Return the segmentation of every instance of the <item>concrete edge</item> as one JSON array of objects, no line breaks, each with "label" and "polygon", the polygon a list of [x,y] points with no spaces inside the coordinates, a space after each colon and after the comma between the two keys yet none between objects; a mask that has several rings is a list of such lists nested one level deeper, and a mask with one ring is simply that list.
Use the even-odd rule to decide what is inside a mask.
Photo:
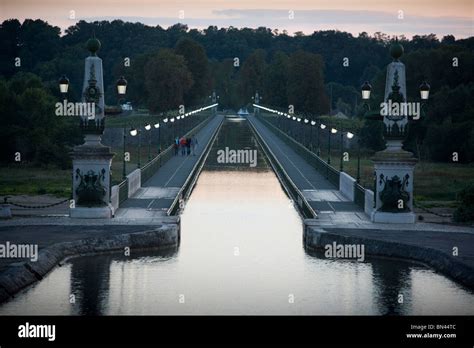
[{"label": "concrete edge", "polygon": [[363,244],[367,255],[381,256],[404,259],[408,261],[416,261],[421,262],[431,267],[435,270],[469,288],[474,290],[474,268],[437,249],[408,244],[352,236],[348,236],[332,233],[320,228],[305,227],[303,240],[306,248],[313,249],[322,249],[326,245],[335,242],[339,244]]},{"label": "concrete edge", "polygon": [[142,249],[171,247],[179,245],[179,226],[171,224],[161,226],[153,230],[149,230],[141,232],[127,233],[106,237],[96,237],[77,240],[78,241],[57,243],[40,250],[37,262],[28,261],[21,264],[12,265],[8,266],[6,270],[0,273],[0,303],[5,302],[22,290],[38,281],[42,279],[56,266],[61,263],[64,259],[85,254],[94,254],[122,250],[126,247],[133,249]]}]

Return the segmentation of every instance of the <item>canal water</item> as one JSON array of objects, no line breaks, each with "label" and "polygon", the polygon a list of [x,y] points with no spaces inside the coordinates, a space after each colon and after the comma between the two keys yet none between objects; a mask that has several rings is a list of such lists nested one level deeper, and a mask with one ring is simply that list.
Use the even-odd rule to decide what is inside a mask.
[{"label": "canal water", "polygon": [[[56,268],[40,282],[0,307],[0,315],[26,314],[101,315],[201,314],[258,314],[377,315],[394,314],[407,315],[474,314],[474,296],[472,292],[426,267],[403,261],[367,257],[365,262],[325,259],[321,254],[305,251],[302,241],[302,222],[297,212],[281,188],[276,176],[269,168],[245,120],[226,120],[182,216],[181,243],[179,247],[167,250],[132,253],[131,257],[115,254],[74,258],[61,267]],[[217,152],[227,147],[231,149],[257,150],[257,164],[253,167],[244,163],[224,163],[218,160]]]}]

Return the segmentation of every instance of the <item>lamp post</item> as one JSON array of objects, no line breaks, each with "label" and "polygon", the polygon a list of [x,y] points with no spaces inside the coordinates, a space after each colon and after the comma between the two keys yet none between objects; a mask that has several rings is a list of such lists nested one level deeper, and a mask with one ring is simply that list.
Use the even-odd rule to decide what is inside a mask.
[{"label": "lamp post", "polygon": [[317,145],[317,155],[319,158],[321,154],[320,143],[320,129],[324,130],[326,127],[326,125],[321,123],[320,122],[318,129],[317,136],[318,140]]},{"label": "lamp post", "polygon": [[335,134],[337,133],[337,129],[333,128],[331,128],[329,133],[328,134],[328,157],[327,164],[330,164],[331,162],[331,134]]},{"label": "lamp post", "polygon": [[313,142],[312,144],[313,138],[312,140],[313,136],[313,128],[316,124],[316,123],[313,119],[310,124],[311,124],[310,135],[310,142],[309,147],[310,145],[310,150],[313,151]]},{"label": "lamp post", "polygon": [[157,129],[158,129],[158,154],[162,153],[161,152],[161,137],[160,132],[161,128],[160,127],[160,123],[156,123],[155,125],[154,123],[154,128]]},{"label": "lamp post", "polygon": [[141,131],[140,129],[132,128],[130,131],[130,135],[133,136],[133,137],[138,135],[138,153],[137,168],[140,168],[141,147]]},{"label": "lamp post", "polygon": [[[309,148],[309,143],[308,146],[304,145],[306,144],[306,130],[302,124],[303,128],[302,126],[303,130],[303,145],[305,146]],[[304,123],[305,125],[309,123],[309,121],[306,117],[304,120]]]},{"label": "lamp post", "polygon": [[303,130],[303,123],[301,122],[302,120],[301,118],[297,118],[297,122],[299,123],[298,129],[299,137],[300,138],[299,141],[304,147]]},{"label": "lamp post", "polygon": [[[344,136],[345,134],[348,139],[352,139],[354,135],[353,133],[346,131],[348,132],[345,132],[341,130],[341,149],[340,166],[340,172],[343,172],[343,165],[344,147]],[[342,125],[341,128],[342,130]]]},{"label": "lamp post", "polygon": [[[155,125],[154,123],[154,128],[157,129],[158,129],[158,155],[162,154],[161,153],[161,137],[160,132],[161,128],[160,127],[160,123],[156,123]],[[161,156],[159,156],[159,165],[161,168]]]},{"label": "lamp post", "polygon": [[126,129],[124,126],[123,131],[123,163],[122,178],[125,180],[127,174],[126,171],[126,135]]},{"label": "lamp post", "polygon": [[184,136],[185,132],[182,122],[177,122],[181,120],[181,116],[178,116],[175,118],[177,130],[179,135],[183,134]]},{"label": "lamp post", "polygon": [[174,124],[175,120],[174,116],[173,118],[170,119],[170,121],[172,128],[173,139],[177,138],[176,137],[176,131],[177,131]]},{"label": "lamp post", "polygon": [[148,162],[152,161],[151,160],[151,134],[150,129],[151,131],[151,126],[152,125],[148,124],[144,127],[148,134]]},{"label": "lamp post", "polygon": [[[163,119],[163,122],[166,124],[164,125],[168,124],[169,119],[167,117]],[[168,136],[165,136],[165,143],[167,143]],[[169,129],[170,125],[168,125],[167,129],[167,133],[169,133]],[[174,142],[174,138],[170,140],[172,140],[172,142]],[[172,137],[172,134],[171,135]]]}]

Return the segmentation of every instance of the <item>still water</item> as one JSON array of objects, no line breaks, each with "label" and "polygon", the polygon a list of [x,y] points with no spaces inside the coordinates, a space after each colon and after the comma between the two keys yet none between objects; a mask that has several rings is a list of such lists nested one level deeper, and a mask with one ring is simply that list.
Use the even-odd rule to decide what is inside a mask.
[{"label": "still water", "polygon": [[[260,155],[256,169],[241,165],[237,168],[223,164],[221,168],[213,156],[220,147],[236,145],[228,132],[247,136],[247,143],[238,145],[259,150],[245,122],[226,121],[202,174],[182,216],[181,245],[176,249],[135,253],[130,258],[114,254],[76,258],[55,269],[43,280],[0,308],[0,314],[61,314],[65,315],[102,314],[110,315],[177,314],[354,314],[362,315],[405,314],[474,314],[474,294],[465,288],[425,267],[407,262],[384,259],[367,258],[365,262],[326,260],[322,255],[308,252],[303,248],[301,219],[282,190],[276,177]],[[399,294],[403,295],[403,303],[398,302]],[[70,303],[72,294],[76,303]]]}]

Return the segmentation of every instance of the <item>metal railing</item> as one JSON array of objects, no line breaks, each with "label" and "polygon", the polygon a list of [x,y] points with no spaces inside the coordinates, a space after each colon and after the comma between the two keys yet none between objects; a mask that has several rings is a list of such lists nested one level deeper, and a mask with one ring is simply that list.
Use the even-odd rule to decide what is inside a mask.
[{"label": "metal railing", "polygon": [[263,116],[257,117],[268,125],[270,130],[286,143],[288,145],[297,153],[305,159],[308,164],[312,165],[316,169],[323,175],[334,185],[339,189],[340,172],[336,169],[327,163],[315,154],[293,138],[289,136],[263,117]]},{"label": "metal railing", "polygon": [[[156,156],[149,162],[139,169],[141,169],[141,182],[143,183],[150,179],[156,172],[159,168],[165,164],[168,160],[174,156],[174,151],[173,144],[166,148],[166,149]],[[118,184],[119,188],[119,204],[123,203],[128,197],[128,178]],[[191,136],[199,131],[208,124],[213,117],[209,116],[204,120],[188,132],[185,136]]]},{"label": "metal railing", "polygon": [[[174,149],[173,145],[171,145],[156,156],[149,162],[142,167],[141,168],[141,179],[142,183],[144,183],[153,176],[160,167],[165,164],[168,160],[174,156]],[[208,124],[213,117],[209,116],[195,127],[185,134],[186,137],[192,136],[198,132],[204,127]]]},{"label": "metal railing", "polygon": [[282,165],[273,153],[268,145],[255,128],[253,124],[249,121],[253,133],[258,143],[263,150],[272,167],[278,178],[283,188],[287,193],[287,194],[297,206],[299,212],[303,219],[312,219],[317,218],[317,214],[303,195],[296,185],[291,179],[284,169]]},{"label": "metal railing", "polygon": [[185,182],[179,191],[167,212],[167,215],[170,216],[178,215],[180,210],[184,208],[184,203],[189,197],[192,191],[204,164],[207,158],[217,136],[222,126],[224,119],[222,119],[220,123],[216,128],[209,141],[203,151],[201,155],[196,163],[193,167],[190,173]]}]

